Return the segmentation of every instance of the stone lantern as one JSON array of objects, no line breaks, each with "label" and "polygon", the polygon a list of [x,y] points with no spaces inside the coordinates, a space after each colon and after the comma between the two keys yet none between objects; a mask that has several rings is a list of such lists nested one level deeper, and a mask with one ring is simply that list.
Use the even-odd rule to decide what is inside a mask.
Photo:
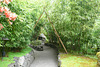
[{"label": "stone lantern", "polygon": [[42,45],[44,45],[46,40],[46,36],[44,34],[40,34],[39,36],[39,40],[43,41],[42,42]]},{"label": "stone lantern", "polygon": [[42,42],[40,46],[40,50],[43,50],[43,45],[44,45],[46,40],[46,36],[44,34],[40,34],[38,40],[41,40]]},{"label": "stone lantern", "polygon": [[2,44],[3,46],[2,53],[2,57],[5,57],[6,54],[5,49],[5,45],[8,40],[9,42],[9,39],[4,37],[3,36],[2,41],[4,41],[4,44]]}]

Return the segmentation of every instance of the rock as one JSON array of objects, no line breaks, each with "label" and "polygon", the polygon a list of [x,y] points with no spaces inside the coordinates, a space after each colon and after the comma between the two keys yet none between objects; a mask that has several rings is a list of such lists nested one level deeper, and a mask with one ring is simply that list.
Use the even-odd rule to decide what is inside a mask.
[{"label": "rock", "polygon": [[18,63],[18,67],[22,67],[24,63],[25,59],[23,55],[22,57],[19,58]]},{"label": "rock", "polygon": [[14,61],[17,62],[18,62],[19,58],[20,57],[14,57]]},{"label": "rock", "polygon": [[9,67],[18,67],[18,64],[16,63],[12,63],[7,66]]},{"label": "rock", "polygon": [[62,61],[58,60],[58,67],[61,67],[61,62]]},{"label": "rock", "polygon": [[7,66],[9,67],[15,67],[14,64],[15,63],[12,63]]},{"label": "rock", "polygon": [[96,56],[100,59],[100,52],[97,52]]},{"label": "rock", "polygon": [[26,56],[18,57],[14,57],[14,59],[15,63],[12,63],[7,66],[10,67],[30,67],[30,65],[33,61],[35,58],[34,54],[34,50],[32,50],[32,51],[25,55]]},{"label": "rock", "polygon": [[58,55],[58,60],[60,60],[60,55]]},{"label": "rock", "polygon": [[100,66],[100,59],[97,60],[97,65]]},{"label": "rock", "polygon": [[29,45],[29,47],[34,48],[34,46],[33,45]]},{"label": "rock", "polygon": [[97,64],[99,67],[100,67],[100,52],[97,52],[96,56],[98,57]]}]

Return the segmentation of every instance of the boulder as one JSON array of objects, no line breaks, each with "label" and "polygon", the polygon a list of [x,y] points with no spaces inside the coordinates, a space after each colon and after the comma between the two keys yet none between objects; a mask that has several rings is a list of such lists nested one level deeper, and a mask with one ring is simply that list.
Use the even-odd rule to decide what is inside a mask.
[{"label": "boulder", "polygon": [[97,52],[96,56],[100,59],[100,52]]},{"label": "boulder", "polygon": [[25,59],[23,55],[22,57],[19,57],[19,59],[17,63],[18,63],[18,67],[22,67],[24,63]]},{"label": "boulder", "polygon": [[14,64],[15,63],[12,63],[7,66],[9,67],[15,67]]},{"label": "boulder", "polygon": [[96,56],[98,57],[97,64],[99,67],[100,67],[100,52],[97,52]]}]

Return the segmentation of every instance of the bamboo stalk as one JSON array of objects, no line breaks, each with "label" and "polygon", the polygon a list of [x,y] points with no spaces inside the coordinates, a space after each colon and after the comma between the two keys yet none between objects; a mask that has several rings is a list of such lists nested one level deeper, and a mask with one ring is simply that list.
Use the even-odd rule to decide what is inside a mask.
[{"label": "bamboo stalk", "polygon": [[43,11],[38,20],[35,25],[33,29],[35,29],[36,26],[43,14],[45,12]]},{"label": "bamboo stalk", "polygon": [[54,26],[50,19],[50,18],[46,12],[45,10],[45,13],[47,16],[49,20],[52,25],[53,29],[54,29],[55,33],[59,39],[59,40],[61,43],[66,53],[67,53],[67,51],[61,39]]}]

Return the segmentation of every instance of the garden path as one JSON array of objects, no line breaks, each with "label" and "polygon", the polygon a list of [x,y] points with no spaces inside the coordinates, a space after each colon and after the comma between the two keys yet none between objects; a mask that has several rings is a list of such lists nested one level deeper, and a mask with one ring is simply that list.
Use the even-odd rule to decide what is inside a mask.
[{"label": "garden path", "polygon": [[44,50],[42,51],[36,51],[35,49],[34,53],[35,51],[35,59],[31,65],[30,67],[59,67],[57,66],[58,64],[57,59],[57,55],[56,50],[55,50],[52,48],[45,46],[44,45]]}]

